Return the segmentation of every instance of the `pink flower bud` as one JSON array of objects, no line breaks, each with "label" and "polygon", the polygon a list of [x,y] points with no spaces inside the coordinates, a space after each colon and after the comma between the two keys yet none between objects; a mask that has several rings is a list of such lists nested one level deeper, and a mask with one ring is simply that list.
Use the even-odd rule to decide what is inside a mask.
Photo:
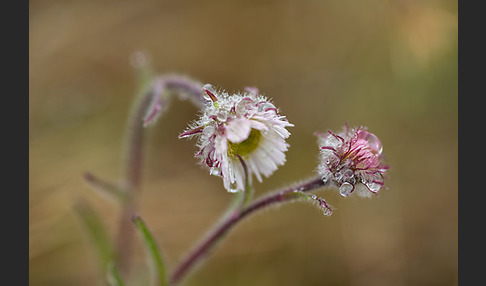
[{"label": "pink flower bud", "polygon": [[389,167],[382,162],[383,158],[382,152],[383,150],[382,144],[376,135],[367,131],[366,127],[360,127],[356,129],[349,129],[347,124],[343,133],[336,134],[331,131],[327,133],[316,133],[320,150],[320,159],[321,163],[318,167],[318,172],[324,181],[333,184],[339,188],[341,195],[348,196],[356,190],[359,196],[368,197],[378,192],[384,185],[384,176]]}]

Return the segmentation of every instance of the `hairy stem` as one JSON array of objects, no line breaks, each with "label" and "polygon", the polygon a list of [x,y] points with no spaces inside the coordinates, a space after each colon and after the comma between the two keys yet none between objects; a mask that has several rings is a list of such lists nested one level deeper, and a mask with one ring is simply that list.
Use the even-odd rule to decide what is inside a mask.
[{"label": "hairy stem", "polygon": [[201,89],[201,84],[186,77],[174,75],[168,76],[160,76],[152,80],[151,84],[134,104],[131,111],[127,124],[127,131],[125,140],[126,144],[124,152],[125,160],[125,167],[122,173],[123,183],[123,189],[126,193],[126,200],[123,201],[121,219],[116,243],[117,265],[123,274],[129,275],[134,235],[135,229],[132,222],[132,217],[136,210],[136,196],[140,191],[144,150],[143,146],[144,140],[144,121],[148,112],[155,102],[159,103],[164,91],[168,90],[186,94],[197,107],[202,106],[204,100]]},{"label": "hairy stem", "polygon": [[207,238],[200,243],[174,270],[170,276],[170,285],[174,286],[180,282],[190,270],[194,267],[196,263],[202,259],[221,238],[240,221],[247,216],[267,207],[280,203],[296,199],[300,197],[299,192],[307,192],[325,186],[325,183],[319,178],[314,178],[302,184],[280,191],[278,191],[269,195],[254,201],[233,216],[230,216],[212,231]]},{"label": "hairy stem", "polygon": [[148,107],[154,94],[152,89],[149,89],[135,105],[127,124],[128,127],[126,136],[125,167],[122,174],[123,182],[123,188],[127,194],[127,198],[123,203],[121,213],[121,219],[116,244],[116,252],[117,256],[116,261],[119,268],[125,275],[129,274],[132,249],[134,233],[134,227],[131,219],[136,210],[135,194],[140,192],[141,172],[143,153],[143,130],[142,121],[145,111]]}]

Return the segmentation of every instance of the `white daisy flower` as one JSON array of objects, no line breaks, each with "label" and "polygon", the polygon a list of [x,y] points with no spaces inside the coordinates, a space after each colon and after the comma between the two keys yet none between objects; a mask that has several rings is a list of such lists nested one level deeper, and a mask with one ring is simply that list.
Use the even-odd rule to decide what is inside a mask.
[{"label": "white daisy flower", "polygon": [[226,190],[232,192],[245,189],[245,173],[240,158],[244,161],[248,169],[250,181],[253,173],[261,183],[262,176],[268,177],[281,165],[286,161],[285,153],[290,145],[285,140],[290,136],[290,132],[285,128],[295,126],[288,122],[285,116],[280,115],[277,108],[265,97],[258,94],[257,88],[247,88],[245,93],[231,95],[223,91],[217,93],[210,84],[203,86],[203,93],[207,100],[206,104],[199,119],[191,125],[189,129],[182,133],[179,138],[198,136],[198,141],[197,145],[200,149],[195,156],[201,159],[201,163],[209,166],[210,174],[221,176]]}]

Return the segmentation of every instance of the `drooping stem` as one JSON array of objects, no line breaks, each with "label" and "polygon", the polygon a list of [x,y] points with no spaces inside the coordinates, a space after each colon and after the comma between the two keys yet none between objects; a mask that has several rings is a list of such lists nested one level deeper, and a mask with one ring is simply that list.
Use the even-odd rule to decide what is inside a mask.
[{"label": "drooping stem", "polygon": [[126,199],[122,202],[121,219],[116,243],[117,265],[124,275],[129,275],[134,234],[135,230],[132,221],[132,217],[136,210],[136,197],[141,188],[141,183],[144,148],[144,122],[147,118],[147,113],[151,113],[151,109],[156,102],[157,112],[162,108],[161,104],[168,100],[167,95],[163,92],[172,91],[182,93],[186,93],[188,98],[198,107],[202,105],[201,101],[204,100],[201,89],[202,84],[185,77],[174,75],[168,76],[161,76],[152,80],[151,84],[137,100],[133,106],[127,124],[126,143],[124,153],[125,165],[122,175],[122,188],[126,194]]},{"label": "drooping stem", "polygon": [[175,268],[171,274],[169,282],[172,286],[177,285],[189,272],[195,265],[199,261],[204,257],[221,238],[240,221],[249,215],[273,205],[293,200],[301,197],[300,193],[311,191],[326,185],[321,178],[315,178],[293,187],[280,191],[276,192],[254,201],[244,208],[234,216],[230,216],[213,230],[206,239],[205,239]]},{"label": "drooping stem", "polygon": [[148,107],[153,96],[153,89],[149,89],[134,106],[127,123],[128,126],[125,140],[126,144],[124,153],[125,159],[125,167],[122,174],[122,188],[125,190],[127,199],[123,201],[121,213],[120,224],[116,244],[116,260],[118,268],[126,275],[128,275],[130,267],[129,263],[131,258],[134,230],[131,219],[136,210],[135,194],[140,192],[141,171],[143,155],[143,130],[142,121],[145,111]]}]

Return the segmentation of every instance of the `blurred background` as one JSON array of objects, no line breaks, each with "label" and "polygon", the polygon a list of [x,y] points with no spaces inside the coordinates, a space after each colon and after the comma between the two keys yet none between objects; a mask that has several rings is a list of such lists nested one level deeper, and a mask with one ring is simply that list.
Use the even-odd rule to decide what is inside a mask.
[{"label": "blurred background", "polygon": [[[313,206],[303,203],[288,204],[253,216],[235,228],[209,259],[186,280],[184,285],[458,285],[458,246],[457,168],[458,30],[457,1],[348,1],[55,1],[29,1],[29,157],[29,285],[103,285],[104,277],[99,271],[97,256],[72,208],[80,198],[88,202],[102,217],[110,236],[117,233],[120,207],[90,189],[82,180],[82,173],[88,171],[108,179],[117,180],[121,172],[124,131],[128,113],[138,87],[130,56],[138,50],[150,55],[152,65],[157,73],[179,73],[233,92],[256,85],[263,94],[271,98],[293,125],[286,165],[263,182],[255,184],[255,197],[313,175],[318,161],[315,131],[340,130],[346,121],[352,126],[364,125],[381,139],[390,169],[386,184],[388,188],[372,199],[343,198],[335,190],[323,189],[317,193],[337,208],[331,217],[325,217]],[[177,136],[196,116],[197,109],[188,102],[173,100],[170,108],[154,127],[148,128],[142,190],[138,201],[139,212],[151,229],[171,266],[196,242],[227,208],[233,197],[223,189],[221,178],[208,175],[193,157],[196,141],[178,140]],[[135,242],[135,260],[141,274],[146,270],[143,246],[138,238]]]}]

